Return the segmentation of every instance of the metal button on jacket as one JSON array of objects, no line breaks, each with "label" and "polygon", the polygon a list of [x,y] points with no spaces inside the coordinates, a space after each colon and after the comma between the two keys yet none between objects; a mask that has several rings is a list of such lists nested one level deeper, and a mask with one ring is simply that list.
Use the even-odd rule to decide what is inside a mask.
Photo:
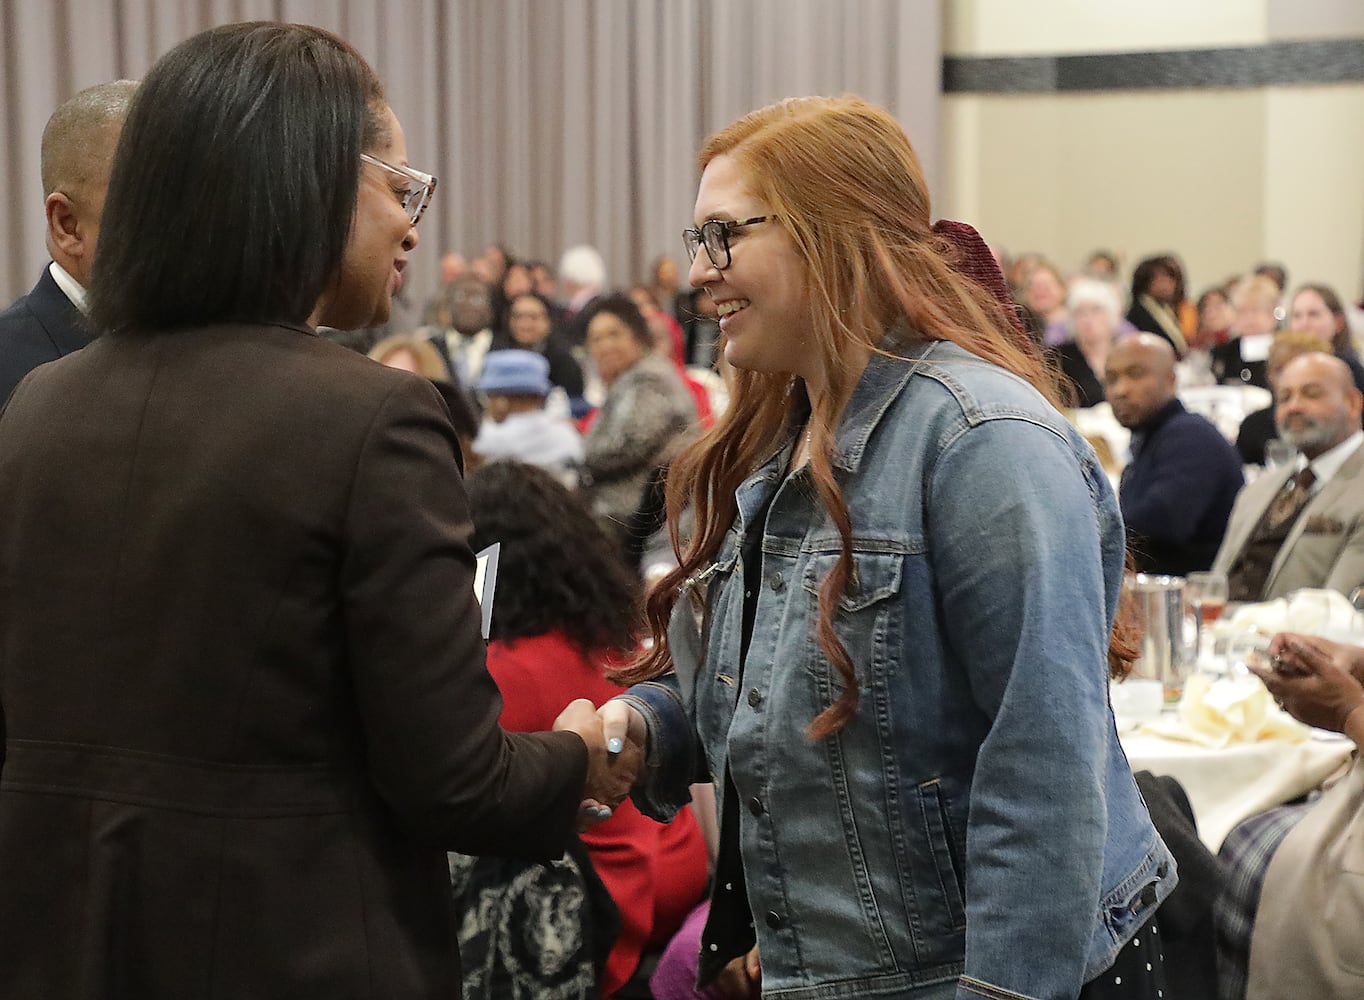
[{"label": "metal button on jacket", "polygon": [[774,930],[780,929],[783,925],[783,920],[780,914],[774,911],[770,911],[766,914],[765,921],[769,927]]},{"label": "metal button on jacket", "polygon": [[750,799],[748,804],[751,812],[754,816],[761,816],[764,812],[764,806],[760,799],[756,797]]},{"label": "metal button on jacket", "polygon": [[750,706],[755,708],[759,706],[762,700],[762,694],[756,687],[749,690],[747,699]]},{"label": "metal button on jacket", "polygon": [[779,593],[785,589],[785,581],[783,575],[780,571],[775,571],[769,577],[769,585],[772,591]]}]

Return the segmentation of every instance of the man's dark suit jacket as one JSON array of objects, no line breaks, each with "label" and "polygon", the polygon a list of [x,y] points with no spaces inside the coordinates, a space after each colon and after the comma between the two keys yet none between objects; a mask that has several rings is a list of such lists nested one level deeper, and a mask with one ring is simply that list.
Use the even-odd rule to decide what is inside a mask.
[{"label": "man's dark suit jacket", "polygon": [[1236,498],[1245,478],[1237,451],[1207,419],[1188,412],[1176,398],[1133,431],[1133,458],[1123,471],[1119,498],[1133,558],[1139,572],[1178,575],[1210,568],[1221,542]]},{"label": "man's dark suit jacket", "polygon": [[461,980],[444,850],[544,859],[560,855],[571,836],[588,758],[572,733],[506,735],[498,725],[502,699],[485,668],[467,507],[455,459],[457,442],[439,394],[426,380],[382,366],[295,327],[233,325],[151,335],[105,334],[85,349],[33,372],[0,413],[0,705],[8,730],[0,780],[0,996],[92,998],[251,997],[458,997]]},{"label": "man's dark suit jacket", "polygon": [[45,267],[35,287],[0,314],[0,405],[9,396],[15,386],[35,367],[81,349],[89,342],[91,335],[84,318],[53,279],[49,267]]}]

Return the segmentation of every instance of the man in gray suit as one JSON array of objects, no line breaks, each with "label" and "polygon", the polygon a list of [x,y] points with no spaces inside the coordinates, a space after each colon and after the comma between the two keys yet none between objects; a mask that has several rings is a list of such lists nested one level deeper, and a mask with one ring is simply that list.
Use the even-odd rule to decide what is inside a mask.
[{"label": "man in gray suit", "polygon": [[102,84],[80,91],[54,111],[44,130],[41,147],[41,165],[47,229],[47,248],[52,258],[34,288],[0,315],[0,405],[31,369],[82,348],[92,336],[84,321],[86,287],[89,281],[113,156],[136,82],[127,80]]},{"label": "man in gray suit", "polygon": [[1275,418],[1279,436],[1293,444],[1301,452],[1296,463],[1263,474],[1239,493],[1213,568],[1228,575],[1230,599],[1238,601],[1272,600],[1304,587],[1335,589],[1346,594],[1364,584],[1364,449],[1360,423],[1364,400],[1345,364],[1331,355],[1315,352],[1296,357],[1283,369],[1277,386]]}]

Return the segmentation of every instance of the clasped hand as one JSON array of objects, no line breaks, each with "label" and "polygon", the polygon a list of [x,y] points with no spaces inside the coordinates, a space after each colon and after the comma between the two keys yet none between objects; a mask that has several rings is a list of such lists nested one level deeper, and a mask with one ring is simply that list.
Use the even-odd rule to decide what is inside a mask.
[{"label": "clasped hand", "polygon": [[554,722],[553,731],[572,731],[581,737],[588,748],[589,760],[587,778],[579,815],[579,830],[606,820],[639,780],[644,766],[647,732],[643,718],[638,711],[622,702],[608,701],[599,711],[588,699],[577,699],[569,704]]},{"label": "clasped hand", "polygon": [[1282,633],[1275,636],[1269,647],[1274,667],[1270,669],[1252,667],[1279,704],[1300,721],[1319,728],[1345,732],[1351,716],[1357,709],[1364,708],[1364,687],[1359,680],[1364,673],[1364,650],[1327,639],[1293,633]]}]

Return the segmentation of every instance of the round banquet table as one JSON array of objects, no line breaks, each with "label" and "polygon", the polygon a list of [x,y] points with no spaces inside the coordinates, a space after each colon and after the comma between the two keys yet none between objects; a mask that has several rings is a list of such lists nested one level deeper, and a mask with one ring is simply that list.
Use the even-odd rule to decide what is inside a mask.
[{"label": "round banquet table", "polygon": [[1144,733],[1138,730],[1120,736],[1131,768],[1174,777],[1184,788],[1195,812],[1200,838],[1215,853],[1230,830],[1245,817],[1294,799],[1317,787],[1351,757],[1355,744],[1337,734],[1318,734],[1300,743],[1275,740],[1252,743],[1235,743],[1219,749]]}]

